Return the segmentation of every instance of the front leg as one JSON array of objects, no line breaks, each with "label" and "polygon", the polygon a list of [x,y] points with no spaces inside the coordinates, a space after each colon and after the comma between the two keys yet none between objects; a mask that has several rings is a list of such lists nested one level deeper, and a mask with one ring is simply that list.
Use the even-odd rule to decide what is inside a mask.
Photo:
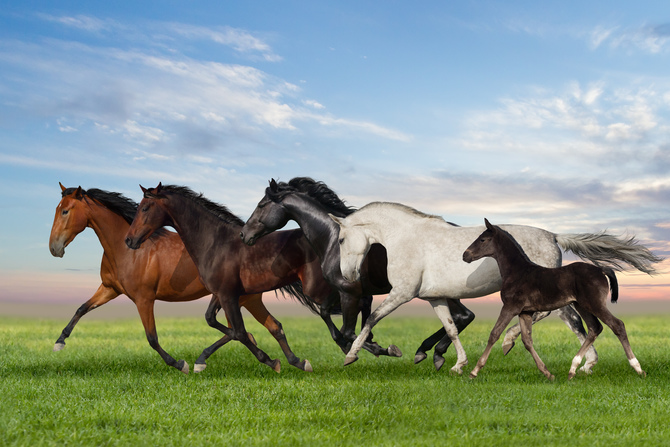
[{"label": "front leg", "polygon": [[479,372],[485,365],[490,354],[492,347],[499,338],[505,328],[516,314],[517,315],[519,312],[503,305],[503,307],[496,323],[490,334],[487,345],[482,355],[478,361],[475,367],[470,374],[470,378],[475,379]]},{"label": "front leg", "polygon": [[550,381],[554,381],[554,376],[549,372],[544,363],[534,349],[532,339],[532,331],[533,319],[530,313],[521,313],[519,316],[519,320],[521,329],[521,333],[523,344],[532,356],[538,368]]},{"label": "front leg", "polygon": [[349,365],[358,359],[358,353],[364,344],[373,327],[382,319],[403,304],[409,301],[414,297],[414,293],[403,292],[397,288],[393,288],[386,299],[371,313],[366,323],[358,336],[352,345],[345,359],[344,366]]},{"label": "front leg", "polygon": [[279,373],[281,368],[279,359],[272,360],[267,354],[251,342],[245,327],[239,304],[239,295],[233,295],[228,291],[222,291],[215,293],[219,298],[221,306],[224,310],[229,323],[232,334],[232,338],[239,341],[249,349],[256,357],[259,361],[271,367],[275,372]]},{"label": "front leg", "polygon": [[462,374],[462,367],[468,363],[467,356],[458,336],[458,330],[454,324],[448,304],[448,300],[444,299],[437,300],[431,300],[430,302],[435,312],[444,325],[447,334],[451,340],[457,352],[457,363],[450,369],[457,374]]},{"label": "front leg", "polygon": [[65,346],[65,339],[69,337],[75,326],[83,316],[92,310],[105,304],[119,295],[115,290],[102,284],[101,284],[93,296],[81,306],[77,310],[68,324],[64,329],[54,345],[53,350],[54,352],[61,351]]}]

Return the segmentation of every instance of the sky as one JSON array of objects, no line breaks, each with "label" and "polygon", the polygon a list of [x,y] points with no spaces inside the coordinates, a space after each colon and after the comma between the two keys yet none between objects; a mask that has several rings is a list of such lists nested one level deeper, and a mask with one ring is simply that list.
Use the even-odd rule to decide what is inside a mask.
[{"label": "sky", "polygon": [[[400,202],[462,225],[481,225],[485,216],[494,223],[528,224],[559,233],[606,231],[635,236],[659,255],[670,255],[670,175],[670,6],[665,2],[591,1],[536,2],[266,1],[242,2],[198,1],[23,1],[4,1],[0,14],[0,300],[86,300],[97,287],[102,250],[92,229],[78,235],[61,260],[50,255],[47,241],[60,195],[59,184],[117,191],[139,202],[141,185],[152,188],[159,183],[185,185],[226,206],[246,221],[271,180],[307,176],[324,182],[355,208],[377,200]],[[670,274],[655,275],[621,274],[622,298],[666,298],[670,289]]]}]

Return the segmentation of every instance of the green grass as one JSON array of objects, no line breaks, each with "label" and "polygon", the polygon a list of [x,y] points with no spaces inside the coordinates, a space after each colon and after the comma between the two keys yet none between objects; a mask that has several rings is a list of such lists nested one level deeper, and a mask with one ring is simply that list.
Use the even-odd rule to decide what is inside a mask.
[{"label": "green grass", "polygon": [[[430,358],[416,366],[412,361],[417,344],[439,325],[437,319],[390,317],[377,326],[374,337],[382,344],[396,343],[404,352],[404,358],[377,358],[363,351],[360,361],[343,368],[343,355],[330,340],[322,322],[314,316],[281,319],[295,353],[313,363],[314,373],[306,373],[289,366],[274,340],[256,322],[246,322],[262,349],[283,361],[280,375],[258,362],[240,343],[228,344],[211,358],[204,373],[185,375],[163,364],[159,356],[148,346],[139,320],[81,321],[62,352],[50,352],[66,321],[0,318],[0,445],[366,445],[491,445],[526,443],[576,446],[666,444],[670,438],[670,376],[666,316],[624,318],[633,348],[648,376],[641,379],[629,366],[618,341],[607,327],[597,342],[600,358],[592,376],[580,375],[568,383],[566,374],[579,343],[560,320],[550,319],[535,326],[534,337],[536,349],[556,378],[552,384],[545,379],[521,344],[504,358],[498,341],[486,367],[475,380],[448,374],[456,355],[451,347],[443,371],[435,372]],[[159,334],[162,346],[176,358],[185,358],[192,367],[196,357],[217,335],[200,319],[160,319]],[[461,337],[470,359],[469,372],[483,349],[494,321],[477,319]]]}]

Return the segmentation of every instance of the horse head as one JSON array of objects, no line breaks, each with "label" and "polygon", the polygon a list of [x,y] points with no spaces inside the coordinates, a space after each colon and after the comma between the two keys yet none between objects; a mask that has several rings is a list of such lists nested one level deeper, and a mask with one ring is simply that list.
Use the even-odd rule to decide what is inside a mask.
[{"label": "horse head", "polygon": [[342,218],[329,214],[332,220],[336,222],[339,226],[339,239],[338,239],[340,254],[340,267],[343,278],[350,282],[360,281],[361,273],[361,266],[371,246],[371,244],[364,230],[363,225],[354,225],[348,224],[346,218]]},{"label": "horse head", "polygon": [[66,188],[59,182],[61,190],[62,198],[56,209],[55,215],[50,235],[49,246],[51,254],[56,257],[63,257],[66,248],[72,240],[88,226],[88,216],[85,208],[85,192],[80,186],[76,188]]},{"label": "horse head", "polygon": [[493,225],[486,219],[485,220],[486,230],[467,248],[463,254],[463,262],[470,263],[485,257],[492,257],[495,253],[495,245],[494,236],[499,230],[499,228]]},{"label": "horse head", "polygon": [[171,225],[171,220],[169,215],[162,204],[166,197],[162,192],[162,182],[155,188],[147,189],[139,185],[143,193],[143,198],[138,207],[138,210],[125,238],[126,245],[132,249],[138,249],[151,235],[164,226]]},{"label": "horse head", "polygon": [[279,187],[276,181],[273,178],[266,189],[265,194],[242,229],[240,235],[244,243],[250,246],[254,245],[259,238],[284,227],[290,219],[281,201],[286,194],[280,194]]}]

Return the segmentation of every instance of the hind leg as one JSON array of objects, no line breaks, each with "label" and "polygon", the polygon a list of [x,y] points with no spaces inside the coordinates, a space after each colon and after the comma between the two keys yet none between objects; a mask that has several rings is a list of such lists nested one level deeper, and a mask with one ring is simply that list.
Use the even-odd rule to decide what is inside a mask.
[{"label": "hind leg", "polygon": [[[582,323],[582,319],[572,303],[555,311],[558,315],[573,332],[577,337],[582,345],[586,339],[587,334]],[[592,367],[598,362],[598,354],[592,343],[585,353],[585,364],[579,369],[587,374],[592,374]]]},{"label": "hind leg", "polygon": [[519,319],[521,330],[521,335],[523,343],[532,356],[538,368],[548,379],[552,381],[554,380],[554,376],[549,372],[544,363],[534,349],[532,339],[532,315],[528,313],[523,313],[519,315]]},{"label": "hind leg", "polygon": [[[521,328],[520,323],[518,323],[509,328],[506,333],[502,343],[503,355],[507,355],[515,345],[515,340],[520,336],[522,331]],[[547,311],[543,312],[536,312],[533,314],[532,323],[534,324],[542,320],[550,315],[551,311]]]},{"label": "hind leg", "polygon": [[588,329],[588,333],[577,354],[573,359],[569,372],[568,377],[569,380],[573,378],[576,374],[577,369],[581,363],[586,352],[590,348],[597,337],[602,331],[602,325],[592,313],[577,303],[574,303],[575,308],[579,313],[586,324]]},{"label": "hind leg", "polygon": [[639,375],[643,376],[647,375],[641,368],[640,362],[636,359],[629,342],[623,321],[617,318],[603,305],[602,309],[598,309],[596,316],[602,320],[614,333],[620,341],[630,365]]}]

